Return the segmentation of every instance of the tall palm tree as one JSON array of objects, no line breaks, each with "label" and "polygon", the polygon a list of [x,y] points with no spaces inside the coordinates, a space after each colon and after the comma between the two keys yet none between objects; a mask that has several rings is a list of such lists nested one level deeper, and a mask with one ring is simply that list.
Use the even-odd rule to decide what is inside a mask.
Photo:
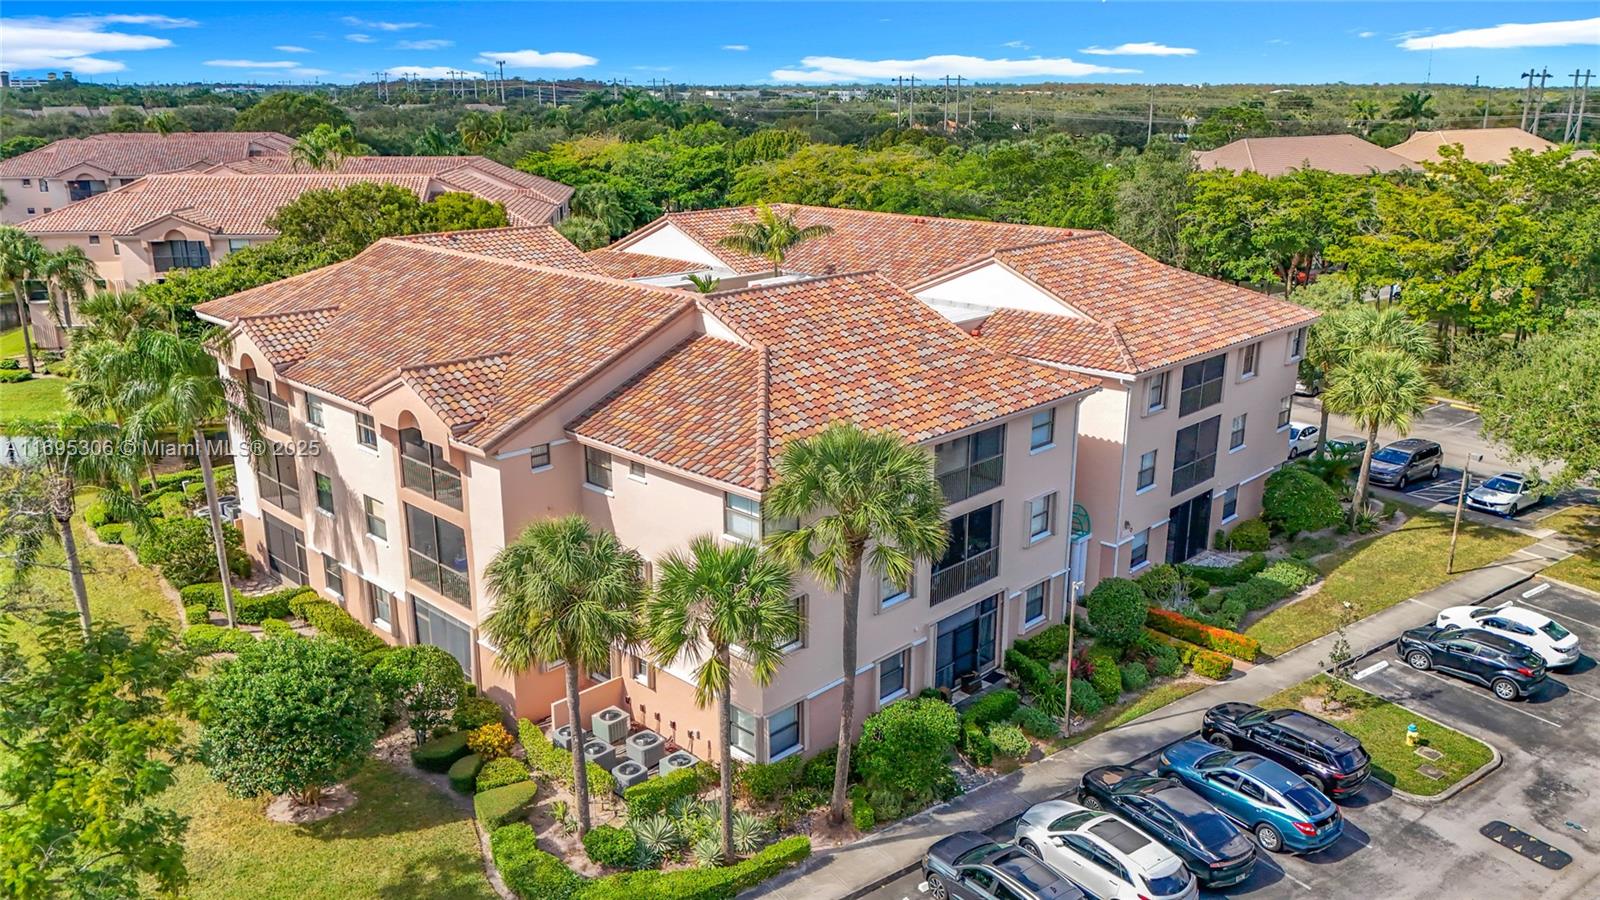
[{"label": "tall palm tree", "polygon": [[1324,407],[1350,416],[1366,432],[1367,440],[1361,461],[1355,497],[1350,512],[1351,524],[1365,510],[1370,478],[1370,468],[1380,426],[1392,427],[1403,435],[1409,431],[1412,420],[1426,408],[1431,388],[1421,362],[1404,352],[1392,349],[1367,349],[1354,354],[1335,373],[1323,398]]},{"label": "tall palm tree", "polygon": [[[1325,386],[1335,377],[1339,369],[1355,356],[1366,350],[1385,349],[1398,351],[1425,363],[1433,359],[1436,344],[1426,325],[1399,308],[1380,310],[1367,306],[1353,306],[1340,309],[1324,317],[1313,326],[1307,350],[1307,363],[1314,371],[1313,378]],[[1330,414],[1327,404],[1323,402],[1316,451],[1322,451],[1326,440]]]},{"label": "tall palm tree", "polygon": [[108,341],[120,344],[128,340],[140,329],[162,327],[169,319],[168,314],[150,302],[144,292],[136,290],[126,291],[108,291],[102,290],[82,301],[77,312],[83,324],[80,339],[90,342]]},{"label": "tall palm tree", "polygon": [[870,569],[900,586],[909,583],[917,560],[942,556],[949,539],[943,512],[945,500],[934,474],[933,455],[890,432],[866,432],[851,423],[835,423],[816,435],[786,444],[775,465],[777,479],[762,499],[764,516],[811,522],[771,536],[768,543],[778,558],[793,567],[808,571],[826,588],[843,593],[841,721],[830,815],[836,824],[844,819],[853,732],[860,595],[870,547]]},{"label": "tall palm tree", "polygon": [[147,115],[143,123],[146,128],[163,136],[169,135],[180,128],[182,124],[173,113],[164,111]]},{"label": "tall palm tree", "polygon": [[422,156],[448,156],[459,155],[463,149],[459,135],[454,132],[445,132],[436,125],[430,124],[413,142],[413,152]]},{"label": "tall palm tree", "polygon": [[757,220],[752,223],[735,223],[730,234],[723,237],[718,243],[723,247],[767,259],[773,264],[773,275],[781,274],[782,265],[790,250],[803,243],[830,234],[833,229],[825,224],[802,226],[797,223],[793,214],[785,215],[776,212],[763,202],[757,207]]},{"label": "tall palm tree", "polygon": [[371,148],[357,141],[351,125],[341,125],[336,128],[328,123],[319,123],[316,127],[301,135],[291,149],[290,154],[294,167],[323,172],[333,172],[338,170],[346,158],[371,153]]},{"label": "tall palm tree", "polygon": [[[594,530],[581,515],[538,521],[496,554],[485,570],[485,580],[496,605],[481,626],[496,648],[500,664],[511,671],[522,671],[538,663],[564,663],[569,716],[575,736],[582,733],[579,682],[580,673],[607,667],[613,645],[631,643],[635,632],[635,614],[643,598],[642,561],[635,552],[623,546],[611,532]],[[574,787],[580,836],[590,828],[588,779],[580,742],[573,753]]]},{"label": "tall palm tree", "polygon": [[507,129],[504,117],[497,114],[490,114],[480,111],[469,111],[457,122],[457,133],[463,146],[471,153],[480,153],[496,144],[506,136]]},{"label": "tall palm tree", "polygon": [[1369,98],[1351,100],[1349,123],[1358,129],[1363,137],[1368,136],[1373,125],[1381,114],[1381,109],[1377,101]]},{"label": "tall palm tree", "polygon": [[747,664],[753,681],[763,687],[770,683],[784,660],[784,647],[801,628],[801,619],[791,598],[792,581],[789,568],[754,545],[723,545],[711,536],[692,539],[687,555],[674,552],[661,561],[659,583],[646,605],[645,638],[659,665],[667,665],[683,656],[695,665],[696,705],[701,708],[718,704],[722,850],[724,862],[733,859],[732,804],[732,675],[735,653]]},{"label": "tall palm tree", "polygon": [[1419,129],[1424,121],[1435,117],[1437,113],[1431,106],[1433,98],[1431,93],[1425,90],[1405,92],[1390,110],[1390,118],[1409,122],[1413,132]]},{"label": "tall palm tree", "polygon": [[72,312],[74,306],[83,302],[87,295],[87,285],[97,278],[97,266],[90,260],[81,247],[73,245],[45,255],[40,264],[39,277],[49,288],[50,309],[52,316],[59,325],[69,328],[73,325]]},{"label": "tall palm tree", "polygon": [[29,372],[36,372],[36,361],[30,336],[26,294],[27,282],[38,279],[42,262],[47,253],[39,241],[15,226],[0,226],[0,282],[10,287],[19,320]]}]

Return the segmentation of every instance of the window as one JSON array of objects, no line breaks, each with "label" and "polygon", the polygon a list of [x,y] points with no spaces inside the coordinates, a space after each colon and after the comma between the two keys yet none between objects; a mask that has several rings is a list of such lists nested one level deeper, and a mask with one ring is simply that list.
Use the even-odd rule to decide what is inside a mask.
[{"label": "window", "polygon": [[641,656],[635,655],[631,657],[631,677],[637,683],[648,687],[651,683],[651,667],[647,659]]},{"label": "window", "polygon": [[462,667],[464,672],[472,672],[472,642],[471,631],[468,626],[418,597],[411,595],[418,643],[440,647],[450,653]]},{"label": "window", "polygon": [[1030,627],[1042,621],[1046,616],[1048,604],[1048,593],[1049,581],[1044,581],[1032,586],[1024,593],[1023,610],[1024,627]]},{"label": "window", "polygon": [[156,272],[163,272],[175,269],[205,268],[210,265],[209,250],[205,242],[179,240],[151,242],[153,264]]},{"label": "window", "polygon": [[1247,414],[1242,413],[1232,418],[1231,422],[1229,447],[1230,451],[1245,446],[1245,437]]},{"label": "window", "polygon": [[611,459],[609,454],[591,447],[585,447],[585,483],[598,488],[609,491],[612,487]]},{"label": "window", "polygon": [[907,682],[906,677],[908,665],[909,648],[878,662],[879,678],[879,704],[885,703],[907,693]]},{"label": "window", "polygon": [[328,590],[342,597],[344,597],[343,572],[338,562],[328,554],[321,554],[324,571],[325,585]]},{"label": "window", "polygon": [[1055,408],[1035,413],[1032,418],[1030,436],[1030,450],[1036,451],[1054,445]]},{"label": "window", "polygon": [[267,554],[267,565],[269,570],[281,576],[291,584],[304,585],[309,584],[306,552],[302,532],[279,520],[263,510],[262,518]]},{"label": "window", "polygon": [[366,534],[381,540],[387,540],[387,530],[383,504],[370,496],[364,496],[364,511]]},{"label": "window", "polygon": [[1277,419],[1277,429],[1281,430],[1289,425],[1291,416],[1292,406],[1292,395],[1286,395],[1280,399],[1280,404]]},{"label": "window", "polygon": [[934,564],[930,602],[935,605],[997,576],[999,565],[998,531],[1000,504],[995,503],[957,517],[946,523],[951,537],[944,556]]},{"label": "window", "polygon": [[[119,257],[120,253],[120,242],[113,242],[113,254]],[[29,213],[33,212],[30,208]]]},{"label": "window", "polygon": [[724,529],[725,534],[747,542],[755,542],[761,538],[761,509],[758,501],[730,493],[725,492]]},{"label": "window", "polygon": [[1222,497],[1222,519],[1224,523],[1236,517],[1237,513],[1239,486],[1235,484],[1224,491]]},{"label": "window", "polygon": [[31,178],[23,178],[21,184],[25,187],[31,186]]},{"label": "window", "polygon": [[1136,490],[1142,490],[1152,487],[1155,481],[1157,454],[1157,450],[1151,450],[1141,455],[1136,485]]},{"label": "window", "polygon": [[88,242],[91,245],[99,245],[101,242],[100,235],[90,235]]},{"label": "window", "polygon": [[364,590],[372,621],[382,627],[389,628],[393,620],[393,596],[387,591],[370,582],[364,582]]},{"label": "window", "polygon": [[1176,494],[1208,479],[1214,475],[1220,423],[1219,415],[1177,431],[1171,493]]},{"label": "window", "polygon": [[772,759],[801,747],[801,705],[797,703],[793,706],[777,712],[767,717],[768,739],[768,759]]},{"label": "window", "polygon": [[69,192],[69,197],[72,202],[77,202],[107,191],[107,182],[103,180],[69,180],[66,182]]},{"label": "window", "polygon": [[1185,366],[1182,371],[1179,412],[1180,418],[1221,402],[1226,359],[1226,355],[1222,354]]},{"label": "window", "polygon": [[47,179],[39,179],[39,190],[42,192],[49,192],[49,183]]},{"label": "window", "polygon": [[537,471],[551,466],[551,446],[548,442],[532,446],[530,453],[530,469]]},{"label": "window", "polygon": [[356,420],[358,445],[375,450],[378,446],[378,434],[374,419],[369,413],[356,413]]},{"label": "window", "polygon": [[1148,556],[1150,529],[1146,529],[1134,535],[1131,545],[1130,554],[1130,570],[1143,565],[1148,561]]},{"label": "window", "polygon": [[1003,458],[1004,426],[1002,425],[949,441],[935,447],[936,471],[947,502],[953,503],[999,486],[1003,476]]},{"label": "window", "polygon": [[629,479],[643,483],[647,481],[647,469],[643,463],[636,461],[629,461]]},{"label": "window", "polygon": [[258,487],[261,498],[269,501],[286,511],[298,515],[301,511],[295,460],[290,453],[274,453],[258,455],[255,459]]},{"label": "window", "polygon": [[881,575],[880,580],[880,609],[886,609],[908,599],[912,593],[912,585],[910,581],[904,586],[895,584],[887,575]]},{"label": "window", "polygon": [[1247,345],[1241,352],[1240,379],[1244,380],[1255,376],[1258,372],[1260,342]]},{"label": "window", "polygon": [[805,647],[808,628],[807,616],[808,612],[808,603],[807,596],[803,594],[790,599],[797,616],[797,623],[795,631],[779,646],[783,652],[792,652]]},{"label": "window", "polygon": [[459,527],[410,504],[405,504],[408,539],[409,573],[411,578],[470,608],[467,574],[467,557],[464,531]]},{"label": "window", "polygon": [[251,246],[251,242],[249,239],[231,238],[228,242],[228,247],[230,253],[245,249]]},{"label": "window", "polygon": [[419,429],[407,428],[400,431],[402,481],[404,486],[457,510],[462,509],[462,490],[459,470],[449,463],[444,449],[423,439]]},{"label": "window", "polygon": [[757,723],[754,716],[734,705],[731,709],[732,728],[731,738],[732,748],[750,759],[756,759],[756,729]]},{"label": "window", "polygon": [[28,207],[26,211],[28,215],[32,215],[36,214],[36,208],[32,207]]},{"label": "window", "polygon": [[1053,519],[1053,509],[1055,505],[1056,494],[1053,493],[1028,501],[1028,523],[1030,544],[1046,538],[1052,535]]},{"label": "window", "polygon": [[333,486],[330,477],[321,473],[314,473],[317,504],[318,510],[330,514],[334,514]]},{"label": "window", "polygon": [[1147,413],[1157,412],[1165,408],[1167,387],[1169,372],[1161,372],[1150,377],[1147,389]]},{"label": "window", "polygon": [[1290,361],[1298,361],[1304,354],[1307,333],[1307,329],[1303,327],[1296,330],[1291,334],[1289,344],[1289,357]]},{"label": "window", "polygon": [[308,424],[317,428],[325,428],[324,404],[321,399],[309,393],[304,393],[305,416]]},{"label": "window", "polygon": [[248,377],[249,388],[265,418],[266,425],[284,434],[290,433],[290,419],[288,405],[273,389],[272,384],[251,373]]}]

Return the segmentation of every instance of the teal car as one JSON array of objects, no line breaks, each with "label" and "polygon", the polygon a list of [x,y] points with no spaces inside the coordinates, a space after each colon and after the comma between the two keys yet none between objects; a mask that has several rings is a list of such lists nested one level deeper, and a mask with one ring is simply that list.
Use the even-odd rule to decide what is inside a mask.
[{"label": "teal car", "polygon": [[1286,768],[1256,753],[1225,750],[1199,739],[1191,739],[1168,747],[1160,756],[1159,773],[1177,779],[1254,835],[1262,848],[1271,852],[1312,853],[1334,844],[1342,834],[1344,820],[1334,803],[1303,779]]}]

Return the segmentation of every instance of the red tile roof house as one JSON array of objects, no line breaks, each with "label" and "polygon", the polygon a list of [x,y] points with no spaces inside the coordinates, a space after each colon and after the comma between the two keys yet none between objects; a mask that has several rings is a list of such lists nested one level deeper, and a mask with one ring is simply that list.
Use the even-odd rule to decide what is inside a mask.
[{"label": "red tile roof house", "polygon": [[16,224],[151,174],[199,170],[215,165],[265,156],[285,156],[293,146],[293,139],[275,132],[194,132],[163,135],[154,133],[111,133],[58,140],[46,146],[0,162],[0,188],[7,200],[0,212],[0,224]]},{"label": "red tile roof house", "polygon": [[[269,439],[316,442],[316,452],[239,458],[239,489],[247,547],[257,561],[290,581],[310,583],[393,643],[428,642],[448,649],[486,693],[523,717],[565,723],[561,669],[506,673],[478,627],[494,602],[483,586],[483,568],[524,526],[547,517],[578,512],[654,562],[703,533],[748,542],[763,534],[761,500],[783,445],[840,420],[896,432],[936,453],[955,539],[945,559],[922,562],[909,586],[869,584],[862,599],[859,713],[933,684],[956,686],[994,670],[1011,641],[1064,617],[1078,411],[1100,379],[993,350],[878,272],[855,272],[710,295],[629,282],[542,227],[386,239],[345,262],[201,305],[197,311],[233,337],[224,364],[261,399]],[[839,596],[801,578],[794,598],[805,620],[774,683],[761,689],[741,677],[734,687],[736,755],[761,761],[823,750],[837,741]],[[696,709],[688,659],[660,668],[618,649],[605,671],[582,673],[587,713],[613,706],[701,758],[716,758],[716,709]]]},{"label": "red tile roof house", "polygon": [[[1285,461],[1297,368],[1315,312],[1286,302],[1167,266],[1102,233],[784,205],[801,225],[832,225],[832,234],[797,247],[782,267],[785,278],[873,268],[997,350],[1095,379],[1103,389],[1083,401],[1077,433],[1080,473],[1075,513],[1072,577],[1088,590],[1103,577],[1136,575],[1154,563],[1185,560],[1209,545],[1215,531],[1258,514],[1265,477]],[[771,278],[771,264],[718,246],[734,222],[754,220],[753,208],[671,213],[608,248],[613,252],[676,258],[733,281]]]}]

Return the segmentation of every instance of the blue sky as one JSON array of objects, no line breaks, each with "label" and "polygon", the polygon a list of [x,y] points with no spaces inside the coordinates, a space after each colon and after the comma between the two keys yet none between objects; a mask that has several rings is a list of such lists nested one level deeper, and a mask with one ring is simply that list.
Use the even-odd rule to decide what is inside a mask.
[{"label": "blue sky", "polygon": [[1443,82],[1515,85],[1522,70],[1549,66],[1553,84],[1569,83],[1573,68],[1600,68],[1600,5],[1583,3],[1176,2],[938,3],[723,3],[289,2],[10,2],[0,23],[0,68],[27,74],[70,67],[82,80],[354,82],[378,70],[433,75],[449,69],[484,71],[503,58],[509,73],[535,78],[736,83],[879,81],[913,73],[923,78],[962,75],[987,81],[1056,81],[1162,83]]}]

